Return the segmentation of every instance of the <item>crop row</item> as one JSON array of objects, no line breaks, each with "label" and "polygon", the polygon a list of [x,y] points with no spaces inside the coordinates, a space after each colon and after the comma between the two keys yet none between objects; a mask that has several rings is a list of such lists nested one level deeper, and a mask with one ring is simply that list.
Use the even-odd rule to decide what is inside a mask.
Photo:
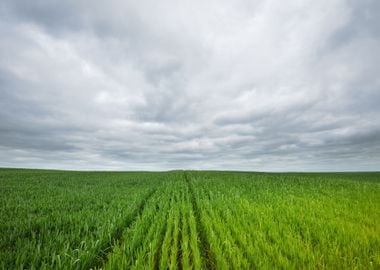
[{"label": "crop row", "polygon": [[200,269],[202,265],[201,252],[199,248],[199,239],[197,233],[197,224],[190,196],[189,186],[184,180],[182,174],[177,174],[174,180],[168,179],[155,193],[150,199],[141,215],[137,219],[133,226],[127,229],[114,249],[109,255],[105,263],[101,268],[108,269],[176,269],[181,266],[184,269]]},{"label": "crop row", "polygon": [[314,178],[280,175],[237,175],[226,175],[214,173],[200,173],[194,172],[191,176],[191,185],[195,191],[196,203],[201,212],[201,224],[205,229],[216,269],[271,269],[275,268],[294,269],[326,268],[331,269],[375,269],[380,266],[380,228],[378,223],[380,216],[379,185],[372,182],[352,181],[335,178]]},{"label": "crop row", "polygon": [[121,233],[123,228],[134,220],[135,216],[143,204],[156,187],[154,180],[150,175],[100,174],[73,173],[61,172],[41,173],[23,171],[4,174],[0,176],[1,185],[0,210],[1,221],[0,226],[0,268],[5,269],[50,269],[54,268],[83,269],[96,265],[102,254]]}]

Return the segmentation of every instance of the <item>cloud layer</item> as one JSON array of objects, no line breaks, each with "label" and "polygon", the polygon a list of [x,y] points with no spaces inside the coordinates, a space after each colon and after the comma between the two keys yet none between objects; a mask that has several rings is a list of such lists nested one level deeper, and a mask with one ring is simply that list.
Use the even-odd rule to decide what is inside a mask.
[{"label": "cloud layer", "polygon": [[356,1],[350,0],[258,1],[115,1],[29,1],[7,0],[0,4],[0,160],[0,166],[79,169],[122,169],[126,170],[191,168],[202,169],[283,170],[380,170],[380,18],[380,3],[375,0]]}]

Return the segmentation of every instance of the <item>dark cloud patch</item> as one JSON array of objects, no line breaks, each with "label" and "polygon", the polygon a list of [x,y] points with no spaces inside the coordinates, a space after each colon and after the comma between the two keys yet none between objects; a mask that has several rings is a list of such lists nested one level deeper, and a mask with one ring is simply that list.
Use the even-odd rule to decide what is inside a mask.
[{"label": "dark cloud patch", "polygon": [[28,2],[15,0],[17,1],[3,1],[2,7],[3,15],[7,15],[8,18],[25,23],[31,23],[39,25],[49,32],[58,34],[59,33],[82,28],[85,23],[86,14],[84,12],[86,7],[79,1],[75,3],[72,1],[40,1]]},{"label": "dark cloud patch", "polygon": [[348,1],[349,5],[349,11],[351,15],[348,23],[344,25],[337,31],[332,35],[332,39],[331,44],[343,46],[349,42],[353,39],[358,38],[378,38],[380,35],[380,27],[378,21],[378,15],[380,11],[380,3],[375,0],[366,0],[358,2],[350,0],[352,1]]}]

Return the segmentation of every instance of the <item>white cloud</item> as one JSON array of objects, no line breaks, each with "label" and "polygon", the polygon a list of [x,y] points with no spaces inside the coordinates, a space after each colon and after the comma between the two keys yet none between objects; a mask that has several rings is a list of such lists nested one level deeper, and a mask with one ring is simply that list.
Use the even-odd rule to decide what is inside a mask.
[{"label": "white cloud", "polygon": [[100,169],[149,169],[194,168],[269,170],[379,169],[380,111],[378,107],[380,81],[377,75],[380,52],[380,34],[376,12],[380,7],[373,0],[359,4],[346,0],[322,1],[243,1],[115,1],[89,4],[79,1],[31,2],[5,1],[0,11],[0,32],[4,38],[0,42],[0,166]]}]

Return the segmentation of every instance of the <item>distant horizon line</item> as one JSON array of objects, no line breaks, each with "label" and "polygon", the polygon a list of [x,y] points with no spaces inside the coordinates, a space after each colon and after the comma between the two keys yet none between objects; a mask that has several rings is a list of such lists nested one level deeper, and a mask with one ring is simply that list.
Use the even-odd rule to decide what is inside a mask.
[{"label": "distant horizon line", "polygon": [[185,171],[189,171],[212,172],[231,172],[254,173],[380,173],[380,170],[351,170],[331,171],[327,170],[319,171],[312,171],[304,170],[296,171],[292,170],[286,171],[274,171],[276,170],[271,171],[265,170],[266,171],[252,170],[247,170],[225,169],[177,169],[155,170],[133,170],[111,169],[68,169],[48,168],[26,167],[4,167],[0,166],[0,170],[29,170],[52,171],[56,171],[79,172],[166,172]]}]

